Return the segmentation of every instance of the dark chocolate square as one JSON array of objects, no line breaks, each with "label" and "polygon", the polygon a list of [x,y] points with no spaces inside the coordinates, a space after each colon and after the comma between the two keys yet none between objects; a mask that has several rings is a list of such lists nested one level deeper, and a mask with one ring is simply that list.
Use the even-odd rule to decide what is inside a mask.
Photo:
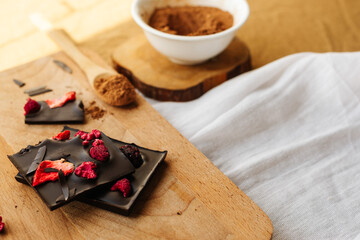
[{"label": "dark chocolate square", "polygon": [[[140,167],[136,169],[134,173],[129,176],[127,176],[131,182],[132,189],[132,193],[128,198],[124,198],[120,192],[114,192],[110,191],[111,186],[117,181],[112,182],[101,187],[96,189],[97,190],[87,192],[76,199],[79,201],[84,202],[97,207],[124,215],[128,215],[131,211],[138,197],[150,179],[154,172],[167,155],[167,151],[157,151],[137,146],[139,149],[144,162]],[[129,143],[124,142],[110,138],[119,149],[122,146],[129,144]],[[27,184],[26,180],[19,174],[14,178],[19,182]],[[79,130],[73,128],[65,127],[64,130],[71,130],[71,137]]]},{"label": "dark chocolate square", "polygon": [[51,109],[45,101],[40,101],[38,102],[41,106],[40,110],[35,113],[27,114],[25,117],[25,123],[30,124],[42,124],[65,123],[80,123],[84,121],[84,107],[82,101],[78,100],[74,100],[76,101],[71,101],[66,103],[61,107]]},{"label": "dark chocolate square", "polygon": [[95,160],[89,156],[89,151],[91,147],[91,143],[86,147],[82,146],[82,141],[79,136],[78,136],[66,141],[58,141],[50,139],[47,139],[35,146],[30,145],[26,148],[8,157],[17,168],[22,176],[25,176],[25,180],[32,186],[32,181],[34,173],[31,173],[26,176],[27,172],[35,157],[40,147],[46,146],[47,150],[43,160],[57,160],[66,155],[71,154],[66,159],[74,164],[75,168],[85,161],[91,161],[97,163],[97,178],[93,180],[88,180],[78,176],[73,173],[66,177],[66,181],[70,192],[73,193],[67,201],[63,200],[59,201],[63,195],[62,188],[59,181],[51,182],[47,182],[37,186],[33,187],[50,209],[53,210],[59,207],[90,190],[116,180],[123,176],[131,174],[135,170],[131,163],[113,143],[105,134],[101,133],[101,137],[110,154],[110,158],[108,160],[103,162]]}]

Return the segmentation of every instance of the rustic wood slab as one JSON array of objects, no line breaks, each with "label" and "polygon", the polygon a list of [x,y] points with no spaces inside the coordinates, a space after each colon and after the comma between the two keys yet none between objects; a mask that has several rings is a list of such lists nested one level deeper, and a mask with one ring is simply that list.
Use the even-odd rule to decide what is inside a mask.
[{"label": "rustic wood slab", "polygon": [[247,71],[251,70],[251,62],[249,49],[240,39],[235,38],[226,50],[219,55],[202,64],[190,66],[186,66],[173,63],[153,48],[142,33],[141,33],[122,43],[115,50],[113,54],[113,62],[116,69],[127,76],[137,88],[145,95],[158,100],[167,101],[189,101],[197,98],[212,88],[217,86],[227,80]]},{"label": "rustic wood slab", "polygon": [[[0,206],[0,213],[6,225],[6,232],[0,235],[1,239],[47,239],[52,238],[71,239],[223,239],[270,239],[273,231],[271,222],[267,215],[248,197],[224,175],[201,153],[142,98],[138,96],[136,104],[127,108],[118,108],[103,104],[93,93],[84,75],[74,63],[63,53],[58,53],[0,73],[0,83],[2,87],[0,94]],[[75,90],[86,106],[93,100],[107,112],[103,118],[95,120],[88,116],[85,124],[70,125],[87,131],[97,127],[109,136],[157,150],[168,150],[168,156],[141,196],[130,216],[126,217],[78,202],[73,202],[51,213],[32,189],[16,182],[14,177],[17,172],[6,156],[28,145],[52,136],[61,129],[62,125],[24,125],[23,108],[27,97],[22,91],[35,86],[45,85],[55,91],[34,97],[37,101],[58,96],[70,90]],[[52,62],[53,58],[64,61],[73,69],[73,74],[66,73]],[[24,81],[27,85],[21,89],[11,81],[15,78]],[[98,57],[88,51],[87,53],[93,60],[107,66]]]}]

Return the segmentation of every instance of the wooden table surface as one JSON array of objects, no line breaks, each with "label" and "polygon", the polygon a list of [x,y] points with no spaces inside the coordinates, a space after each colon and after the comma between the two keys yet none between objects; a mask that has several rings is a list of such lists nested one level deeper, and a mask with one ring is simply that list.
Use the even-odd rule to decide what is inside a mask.
[{"label": "wooden table surface", "polygon": [[[42,57],[58,49],[48,38],[33,27],[28,20],[28,16],[31,12],[40,11],[59,27],[65,27],[78,42],[87,41],[83,45],[93,49],[105,59],[109,60],[112,51],[122,39],[118,32],[113,30],[121,25],[127,36],[138,29],[133,27],[130,17],[130,1],[73,1],[26,1],[2,2],[1,30],[3,35],[0,42],[1,68],[12,68],[0,73],[0,80],[2,87],[0,94],[0,181],[2,185],[0,189],[0,212],[6,225],[5,231],[0,237],[6,239],[172,239],[270,239],[272,232],[272,224],[266,214],[213,165],[210,161],[182,136],[139,95],[136,108],[116,108],[103,104],[93,94],[83,74],[72,61],[61,52],[49,57]],[[107,110],[105,117],[98,120],[87,119],[86,125],[70,125],[85,130],[97,128],[107,132],[109,136],[154,149],[169,151],[165,162],[141,197],[132,214],[126,217],[77,202],[73,202],[57,210],[50,212],[33,190],[16,182],[13,177],[17,172],[6,156],[27,145],[52,136],[55,130],[60,130],[56,125],[42,125],[30,126],[23,124],[22,114],[13,109],[21,109],[26,97],[11,80],[13,77],[27,81],[26,87],[38,86],[44,83],[56,91],[35,97],[37,101],[44,97],[54,97],[61,92],[75,89],[86,105],[95,98],[98,105]],[[51,64],[53,58],[65,61],[75,72],[72,76]],[[97,62],[101,62],[100,58],[92,56]],[[22,64],[34,59],[39,59],[27,64]]]},{"label": "wooden table surface", "polygon": [[[0,0],[0,71],[58,51],[57,46],[35,28],[28,19],[28,15],[35,11],[41,12],[58,27],[65,28],[77,42],[96,52],[109,62],[111,54],[121,41],[128,39],[132,34],[141,31],[131,18],[130,10],[132,1],[127,0],[15,0]],[[281,0],[248,0],[250,7],[250,15],[248,20],[238,32],[238,37],[245,42],[250,49],[253,65],[256,68],[284,56],[294,53],[308,51],[317,52],[340,51],[360,51],[360,1],[352,0],[331,1],[327,0],[289,0],[285,2]]]},{"label": "wooden table surface", "polygon": [[[55,44],[33,26],[27,18],[30,13],[39,11],[53,22],[55,26],[65,28],[79,44],[94,51],[109,63],[111,62],[111,54],[121,41],[125,41],[131,35],[141,31],[132,20],[130,14],[131,0],[14,0],[10,1],[0,0],[0,70],[4,70],[53,53],[59,50]],[[323,52],[330,51],[360,51],[360,1],[349,0],[337,1],[320,0],[315,3],[311,0],[290,0],[285,3],[281,0],[268,1],[264,0],[249,0],[251,12],[250,18],[238,32],[238,36],[249,46],[252,57],[253,65],[256,68],[279,58],[293,53],[307,51]],[[39,218],[49,221],[58,230],[64,229],[65,238],[82,239],[88,239],[97,238],[86,232],[87,224],[95,230],[99,239],[106,230],[99,228],[98,224],[91,220],[91,215],[87,215],[89,219],[78,218],[75,222],[68,217],[77,216],[78,212],[86,211],[86,205],[78,203],[73,203],[74,208],[68,207],[63,210],[49,213],[40,203],[30,201],[31,209],[22,210],[17,206],[13,206],[19,219],[26,218],[29,224]],[[13,235],[9,231],[6,236],[10,239],[29,238],[27,234],[32,233],[38,239],[51,236],[56,229],[40,229],[40,225],[24,226],[24,222],[19,221],[19,225],[10,227],[19,231]],[[13,198],[25,199],[34,194],[30,188],[26,190],[15,181],[7,182],[5,186],[9,195]],[[14,151],[13,147],[9,146],[2,136],[0,140],[0,149],[1,157]],[[184,173],[175,168],[171,168],[181,181],[181,185],[190,184]],[[7,165],[5,172],[0,170],[0,178],[3,179],[16,172]],[[117,215],[106,215],[103,223],[110,223],[118,221]],[[8,196],[0,195],[0,210],[5,207],[4,203]],[[111,229],[117,236],[121,239],[121,230]],[[100,210],[94,212],[94,216],[98,217],[102,215],[104,211]],[[225,229],[230,229],[236,227],[229,222]],[[193,192],[204,191],[197,189],[194,185]],[[19,143],[13,142],[11,146],[19,146]],[[213,205],[210,199],[205,205]],[[223,220],[227,216],[217,215]],[[61,239],[59,235],[50,238]],[[184,193],[182,197],[187,198],[188,194]],[[132,223],[136,225],[136,220],[132,219]],[[228,238],[237,238],[233,234]],[[135,138],[142,138],[139,133]],[[159,236],[148,236],[153,239]],[[19,204],[25,204],[23,199]],[[7,207],[6,211],[13,211]],[[133,135],[126,136],[131,139]],[[0,121],[4,121],[1,115]],[[110,239],[109,235],[103,235]],[[268,228],[269,233],[273,230]]]}]

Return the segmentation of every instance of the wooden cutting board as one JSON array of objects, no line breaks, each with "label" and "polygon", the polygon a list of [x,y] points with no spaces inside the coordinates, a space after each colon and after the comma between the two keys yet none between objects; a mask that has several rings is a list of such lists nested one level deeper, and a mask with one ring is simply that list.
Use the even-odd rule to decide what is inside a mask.
[{"label": "wooden cutting board", "polygon": [[[224,175],[199,151],[173,127],[141,97],[137,96],[137,104],[127,108],[116,108],[102,103],[93,93],[84,75],[79,69],[65,54],[61,52],[0,73],[0,83],[2,87],[0,94],[0,213],[6,225],[5,233],[0,235],[2,239],[45,239],[61,237],[63,239],[222,239],[270,239],[273,231],[271,222],[267,215],[248,197]],[[23,106],[27,97],[22,91],[35,86],[45,85],[54,91],[34,97],[37,101],[59,96],[67,91],[74,90],[87,107],[91,101],[95,100],[99,106],[107,111],[104,117],[96,120],[87,117],[86,124],[70,125],[84,130],[100,129],[111,137],[153,149],[168,150],[168,155],[164,163],[151,180],[136,205],[132,214],[126,217],[78,202],[73,202],[51,213],[32,189],[16,182],[14,178],[17,171],[7,158],[6,154],[11,154],[30,144],[34,144],[59,132],[63,125],[24,125]],[[73,75],[65,72],[53,63],[52,59],[58,59],[68,64],[73,70]],[[27,86],[20,88],[12,82],[13,78],[24,81]],[[86,53],[95,61],[107,67],[97,56],[87,51]]]},{"label": "wooden cutting board", "polygon": [[239,38],[235,38],[228,47],[221,54],[202,64],[190,66],[186,66],[173,63],[153,48],[147,40],[142,32],[128,40],[120,43],[112,55],[114,66],[117,70],[125,75],[131,80],[135,87],[148,97],[164,101],[189,101],[197,98],[212,88],[244,72],[251,70],[251,62],[249,49]]}]

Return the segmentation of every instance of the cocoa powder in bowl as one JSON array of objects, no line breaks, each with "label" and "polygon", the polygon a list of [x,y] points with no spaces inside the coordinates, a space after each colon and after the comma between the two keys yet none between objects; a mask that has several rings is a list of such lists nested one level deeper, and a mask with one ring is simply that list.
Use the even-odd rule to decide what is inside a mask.
[{"label": "cocoa powder in bowl", "polygon": [[228,12],[223,11],[219,8],[198,6],[185,6],[183,7],[168,7],[155,9],[150,18],[149,23],[150,26],[158,30],[171,34],[189,36],[197,36],[213,34],[223,31],[229,28],[233,25],[233,16]]}]

